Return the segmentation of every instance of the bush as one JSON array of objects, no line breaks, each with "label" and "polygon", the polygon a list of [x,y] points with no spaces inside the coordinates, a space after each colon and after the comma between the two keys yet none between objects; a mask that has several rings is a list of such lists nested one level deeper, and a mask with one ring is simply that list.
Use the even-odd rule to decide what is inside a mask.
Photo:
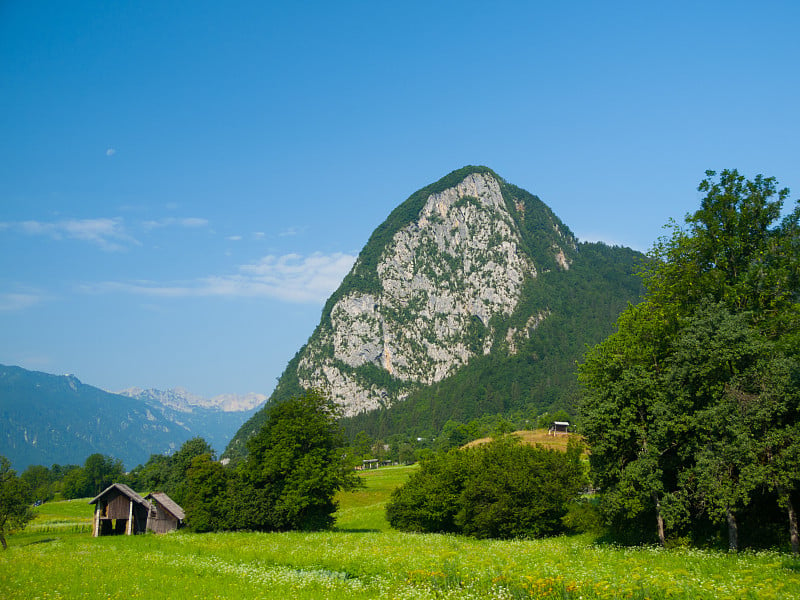
[{"label": "bush", "polygon": [[569,503],[566,514],[562,518],[562,522],[567,529],[577,533],[598,533],[604,531],[604,526],[603,515],[595,499],[580,499]]},{"label": "bush", "polygon": [[482,446],[440,454],[425,462],[406,484],[395,490],[387,507],[387,516],[392,527],[402,530],[432,532],[455,532],[480,538],[542,537],[563,532],[566,528],[562,520],[570,503],[576,499],[585,483],[585,477],[580,461],[581,446],[572,444],[566,453],[520,444],[515,438],[507,437]]}]

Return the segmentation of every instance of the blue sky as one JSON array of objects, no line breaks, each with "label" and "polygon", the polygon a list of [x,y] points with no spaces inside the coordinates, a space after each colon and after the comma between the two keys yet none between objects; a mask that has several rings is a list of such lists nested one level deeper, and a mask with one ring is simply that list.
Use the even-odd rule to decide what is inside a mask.
[{"label": "blue sky", "polygon": [[206,396],[230,392],[270,392],[286,364],[314,330],[324,304],[375,227],[411,193],[466,164],[489,165],[505,179],[540,196],[579,237],[648,250],[670,218],[679,220],[699,206],[697,185],[706,169],[736,168],[749,177],[761,172],[800,193],[800,5],[795,2],[347,2],[92,2],[52,3],[4,0],[0,12],[0,362],[53,373],[69,373],[105,389],[182,386]]}]

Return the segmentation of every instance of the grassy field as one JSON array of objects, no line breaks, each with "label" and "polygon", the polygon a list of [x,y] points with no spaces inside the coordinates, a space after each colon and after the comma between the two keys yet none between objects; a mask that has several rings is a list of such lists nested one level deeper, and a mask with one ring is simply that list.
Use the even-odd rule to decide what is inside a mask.
[{"label": "grassy field", "polygon": [[382,511],[389,492],[409,475],[411,467],[392,467],[364,473],[368,488],[343,495],[335,532],[262,534],[256,533],[194,534],[184,532],[155,536],[91,538],[87,530],[92,510],[85,500],[47,504],[38,508],[38,517],[25,531],[9,537],[10,549],[0,555],[0,595],[7,598],[239,598],[322,599],[603,598],[736,598],[800,598],[800,561],[775,552],[732,554],[694,550],[631,549],[597,544],[587,536],[562,537],[543,540],[483,541],[455,536],[406,534],[389,530]]},{"label": "grassy field", "polygon": [[[566,451],[569,440],[573,438],[582,439],[582,437],[575,434],[567,434],[549,435],[547,429],[539,429],[535,430],[522,430],[516,431],[511,434],[521,439],[523,443],[534,445],[539,445],[546,448]],[[493,438],[487,437],[474,440],[466,444],[466,448],[491,442]]]}]

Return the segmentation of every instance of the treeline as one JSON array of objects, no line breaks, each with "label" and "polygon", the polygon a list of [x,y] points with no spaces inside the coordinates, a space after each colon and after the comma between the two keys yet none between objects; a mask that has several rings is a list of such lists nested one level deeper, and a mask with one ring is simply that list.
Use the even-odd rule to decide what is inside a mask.
[{"label": "treeline", "polygon": [[[553,421],[567,421],[574,423],[573,416],[563,410],[539,414],[523,411],[517,411],[506,414],[496,414],[488,415],[465,422],[454,419],[447,420],[439,431],[422,430],[419,436],[407,434],[393,434],[386,437],[373,437],[363,430],[353,433],[344,429],[348,436],[348,453],[354,460],[354,464],[358,464],[364,459],[375,459],[401,464],[411,464],[465,445],[472,441],[484,438],[499,437],[515,431],[548,428]],[[344,424],[353,425],[346,418]]]},{"label": "treeline", "polygon": [[55,464],[50,467],[39,465],[30,465],[18,476],[26,484],[32,502],[40,503],[56,499],[69,499],[93,497],[113,483],[123,483],[137,490],[163,491],[180,504],[186,495],[186,475],[191,459],[202,454],[214,455],[214,451],[204,439],[197,437],[186,441],[173,455],[153,454],[145,465],[139,465],[129,472],[125,472],[121,460],[98,453],[90,455],[82,465],[63,465]]},{"label": "treeline", "polygon": [[586,391],[583,407],[583,431],[591,448],[591,470],[606,520],[616,533],[638,540],[659,540],[662,545],[677,541],[698,544],[715,543],[722,527],[730,550],[738,549],[741,537],[748,544],[773,545],[780,538],[789,539],[794,553],[800,551],[796,509],[800,496],[800,205],[781,219],[788,190],[777,190],[775,179],[758,176],[751,182],[734,171],[710,172],[698,189],[706,194],[698,211],[686,218],[686,229],[673,225],[672,234],[656,243],[644,280],[648,290],[645,302],[628,308],[619,318],[616,332],[588,352],[579,372]]}]

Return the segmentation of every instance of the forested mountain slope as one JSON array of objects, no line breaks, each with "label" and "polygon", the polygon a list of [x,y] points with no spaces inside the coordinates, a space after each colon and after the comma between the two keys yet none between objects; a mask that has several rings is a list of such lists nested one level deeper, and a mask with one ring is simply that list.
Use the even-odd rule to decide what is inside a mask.
[{"label": "forested mountain slope", "polygon": [[[279,401],[312,386],[324,389],[341,405],[351,427],[361,427],[379,435],[415,429],[436,429],[449,418],[466,418],[509,411],[572,406],[576,392],[575,363],[586,347],[608,335],[620,310],[641,296],[640,280],[634,275],[642,255],[625,248],[580,243],[565,224],[536,196],[506,182],[487,167],[464,167],[410,196],[373,233],[350,272],[325,305],[319,325],[286,368],[270,401]],[[245,440],[264,423],[265,411],[258,412],[235,435],[225,454],[236,456],[244,453]]]},{"label": "forested mountain slope", "polygon": [[21,470],[32,464],[51,465],[83,464],[89,455],[99,453],[120,459],[128,469],[148,460],[151,454],[172,453],[185,441],[198,435],[205,439],[220,452],[238,429],[263,401],[263,397],[256,394],[245,396],[227,395],[208,400],[194,396],[183,390],[144,390],[137,388],[116,394],[85,384],[73,375],[56,375],[0,364],[0,454],[9,458],[15,468]]},{"label": "forested mountain slope", "polygon": [[83,383],[72,375],[59,376],[27,370],[17,367],[0,365],[0,453],[8,457],[16,468],[21,470],[31,464],[51,465],[82,464],[90,454],[99,453],[121,459],[128,469],[146,461],[152,453],[168,452],[179,447],[181,443],[193,435],[188,428],[169,420],[140,401],[108,392]]}]

